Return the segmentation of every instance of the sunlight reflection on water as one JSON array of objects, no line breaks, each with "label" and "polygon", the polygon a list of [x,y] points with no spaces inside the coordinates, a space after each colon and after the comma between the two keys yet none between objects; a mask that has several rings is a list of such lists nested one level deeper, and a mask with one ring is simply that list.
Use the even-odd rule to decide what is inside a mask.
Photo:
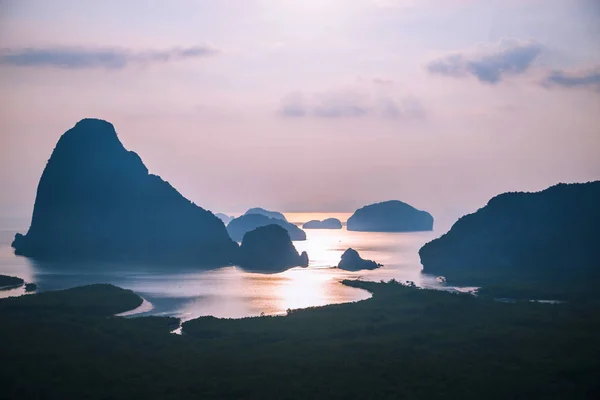
[{"label": "sunlight reflection on water", "polygon": [[[340,230],[306,230],[308,240],[294,243],[298,251],[307,251],[310,259],[309,268],[294,268],[278,274],[262,274],[243,271],[238,267],[226,267],[210,270],[204,270],[192,267],[182,268],[133,267],[128,265],[92,265],[78,266],[56,265],[50,266],[38,263],[13,255],[9,240],[3,240],[0,244],[0,273],[21,277],[27,282],[36,282],[40,291],[60,289],[94,283],[109,283],[132,290],[144,297],[154,307],[141,315],[170,315],[187,320],[203,315],[212,315],[220,317],[240,317],[267,314],[282,314],[291,309],[362,300],[371,296],[363,290],[347,287],[338,282],[343,279],[384,280],[414,281],[418,285],[426,287],[441,287],[434,277],[422,275],[417,249],[437,235],[431,232],[417,233],[379,233],[349,232],[344,228]],[[350,247],[358,250],[362,257],[384,264],[382,268],[372,271],[348,272],[335,268],[344,250]],[[350,214],[328,214],[286,213],[289,222],[302,223],[312,219],[321,219],[331,216],[336,217],[345,222]],[[0,291],[0,298],[22,294],[23,288],[7,291]],[[4,228],[4,236],[9,236]]]}]

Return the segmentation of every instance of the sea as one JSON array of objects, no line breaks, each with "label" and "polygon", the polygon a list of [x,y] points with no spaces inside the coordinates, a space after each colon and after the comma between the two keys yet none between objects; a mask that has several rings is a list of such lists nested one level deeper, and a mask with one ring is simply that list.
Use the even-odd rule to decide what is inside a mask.
[{"label": "sea", "polygon": [[[293,268],[281,273],[268,274],[248,272],[236,266],[207,269],[191,266],[145,266],[121,264],[100,265],[84,264],[41,264],[27,258],[14,255],[10,244],[16,232],[26,233],[30,219],[4,218],[0,220],[0,274],[19,277],[38,286],[38,291],[56,290],[96,283],[107,283],[132,290],[145,300],[141,307],[125,315],[147,315],[174,316],[184,321],[207,315],[225,318],[237,318],[253,316],[286,314],[287,310],[364,300],[371,296],[367,291],[342,285],[343,279],[360,279],[370,281],[387,281],[394,279],[400,282],[413,282],[420,287],[447,290],[469,291],[473,288],[449,288],[438,277],[423,274],[418,254],[419,247],[444,232],[390,233],[352,232],[343,227],[339,230],[306,230],[307,240],[293,242],[299,252],[307,251],[310,261],[308,268]],[[362,257],[383,264],[381,268],[371,271],[348,272],[336,268],[342,254],[348,248],[355,248]],[[352,213],[284,213],[288,221],[300,225],[312,219],[339,218],[344,224]],[[0,291],[0,298],[24,295],[24,288]]]}]

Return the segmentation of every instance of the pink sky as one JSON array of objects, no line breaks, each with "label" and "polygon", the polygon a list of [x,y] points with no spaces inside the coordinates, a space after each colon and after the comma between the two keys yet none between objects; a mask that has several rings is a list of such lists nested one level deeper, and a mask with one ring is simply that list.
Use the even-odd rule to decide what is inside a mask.
[{"label": "pink sky", "polygon": [[8,0],[0,4],[0,216],[30,216],[38,179],[59,136],[85,116],[111,120],[126,147],[137,152],[152,172],[161,175],[195,203],[214,211],[240,212],[253,206],[289,211],[349,211],[371,202],[398,198],[437,216],[451,219],[482,206],[492,196],[505,191],[541,189],[556,183],[600,179],[600,82],[600,6],[591,0],[528,2],[477,1],[461,2],[396,2],[397,8],[373,0],[269,1],[160,1],[98,2]]}]

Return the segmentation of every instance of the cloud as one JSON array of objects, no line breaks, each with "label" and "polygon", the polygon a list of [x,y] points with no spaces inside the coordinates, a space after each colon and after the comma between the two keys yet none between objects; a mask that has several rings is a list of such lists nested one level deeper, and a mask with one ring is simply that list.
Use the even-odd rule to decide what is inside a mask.
[{"label": "cloud", "polygon": [[364,117],[397,118],[403,118],[408,119],[421,118],[425,116],[425,110],[418,100],[412,97],[405,97],[397,99],[389,95],[372,95],[360,91],[344,90],[338,90],[308,95],[298,92],[292,93],[283,99],[278,113],[284,117],[294,118],[303,117],[311,117],[327,119],[360,118]]},{"label": "cloud", "polygon": [[335,92],[337,91],[326,92],[314,96],[314,100],[312,104],[312,112],[315,116],[325,118],[336,118],[359,117],[366,116],[369,112],[369,108],[368,99],[361,93],[349,91]]},{"label": "cloud", "polygon": [[296,92],[291,94],[287,96],[282,100],[282,104],[280,112],[282,116],[289,117],[304,117],[307,113],[304,95],[300,92]]},{"label": "cloud", "polygon": [[510,40],[502,40],[496,45],[470,53],[457,53],[448,55],[429,62],[426,67],[429,73],[459,78],[474,76],[481,82],[491,84],[497,84],[508,76],[520,75],[526,72],[543,50],[543,46],[535,42],[521,42]]},{"label": "cloud", "polygon": [[356,81],[360,84],[371,84],[380,86],[385,87],[389,87],[394,85],[395,84],[394,80],[382,77],[376,76],[370,77],[366,77],[360,75],[356,77]]},{"label": "cloud", "polygon": [[[490,5],[494,5],[501,4],[505,6],[521,6],[528,3],[539,3],[545,0],[497,0],[492,2],[491,0],[372,0],[371,2],[375,7],[387,9],[409,9],[421,7],[430,7],[441,8],[458,7],[481,4]],[[592,2],[596,0],[588,0]]]},{"label": "cloud", "polygon": [[475,2],[472,0],[373,0],[373,4],[377,7],[384,8],[403,9],[414,8],[420,6],[434,6],[438,7],[449,6],[460,6]]},{"label": "cloud", "polygon": [[582,71],[570,72],[566,72],[562,70],[555,70],[549,73],[542,83],[543,86],[548,87],[560,86],[566,88],[594,88],[600,91],[600,67]]},{"label": "cloud", "polygon": [[22,67],[48,67],[70,69],[91,69],[95,68],[114,69],[122,69],[131,64],[142,65],[206,57],[218,53],[217,49],[207,46],[200,45],[186,48],[179,47],[161,50],[134,51],[129,49],[117,48],[82,48],[66,47],[9,49],[0,51],[0,65],[6,65]]},{"label": "cloud", "polygon": [[425,117],[426,113],[425,109],[419,100],[413,97],[409,96],[398,100],[387,97],[382,97],[377,100],[378,108],[381,115],[387,118],[419,119]]},{"label": "cloud", "polygon": [[372,83],[378,85],[390,86],[394,85],[394,81],[390,79],[388,79],[377,77],[375,77],[371,79],[371,81]]}]

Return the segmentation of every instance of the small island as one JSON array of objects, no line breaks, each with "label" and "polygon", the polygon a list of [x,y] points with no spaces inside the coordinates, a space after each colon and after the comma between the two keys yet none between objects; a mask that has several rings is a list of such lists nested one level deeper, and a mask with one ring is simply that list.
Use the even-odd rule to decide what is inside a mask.
[{"label": "small island", "polygon": [[25,286],[25,291],[28,292],[32,292],[37,290],[37,285],[34,283],[26,283]]},{"label": "small island", "polygon": [[306,233],[296,225],[277,218],[271,218],[261,214],[246,214],[234,219],[227,225],[227,230],[231,238],[236,241],[240,242],[246,233],[259,227],[273,224],[283,227],[288,233],[291,240],[298,241],[306,240]]},{"label": "small island", "polygon": [[8,289],[21,286],[24,284],[24,280],[20,278],[16,277],[8,276],[4,275],[0,275],[0,290],[4,289]]},{"label": "small island", "polygon": [[401,201],[394,200],[368,205],[357,210],[347,221],[347,230],[352,231],[375,232],[407,232],[430,231],[433,229],[433,217],[428,212],[419,210]]},{"label": "small island", "polygon": [[342,224],[340,220],[335,218],[328,218],[322,221],[318,220],[312,220],[305,223],[302,227],[304,229],[342,229]]},{"label": "small island", "polygon": [[352,248],[348,248],[342,255],[339,263],[338,268],[348,271],[371,270],[381,267],[382,265],[377,263],[374,261],[361,258],[358,252]]},{"label": "small island", "polygon": [[280,272],[292,267],[299,266],[308,267],[308,256],[305,251],[300,255],[295,248],[286,229],[278,225],[272,224],[270,225],[262,226],[248,232],[244,235],[240,249],[240,266],[245,269],[267,272]]},{"label": "small island", "polygon": [[226,225],[235,217],[231,216],[221,213],[215,213],[214,215],[222,221]]},{"label": "small island", "polygon": [[244,214],[245,215],[254,214],[258,214],[269,217],[270,218],[282,220],[286,222],[287,222],[287,220],[285,216],[281,213],[280,212],[267,210],[263,208],[257,207],[253,208],[251,208],[247,210]]}]

